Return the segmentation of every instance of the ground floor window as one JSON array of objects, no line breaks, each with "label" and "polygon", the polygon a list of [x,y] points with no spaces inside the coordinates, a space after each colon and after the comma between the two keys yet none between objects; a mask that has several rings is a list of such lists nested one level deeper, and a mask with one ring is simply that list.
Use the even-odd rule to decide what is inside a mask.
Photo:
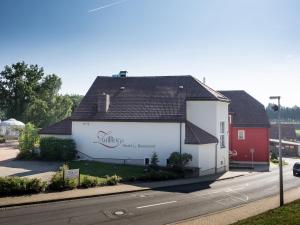
[{"label": "ground floor window", "polygon": [[221,148],[225,148],[225,135],[223,134],[221,135],[220,136],[220,146]]}]

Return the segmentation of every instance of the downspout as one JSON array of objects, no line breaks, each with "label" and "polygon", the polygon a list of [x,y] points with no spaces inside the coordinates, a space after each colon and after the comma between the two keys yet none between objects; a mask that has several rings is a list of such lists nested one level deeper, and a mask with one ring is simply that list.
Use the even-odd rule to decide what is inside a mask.
[{"label": "downspout", "polygon": [[217,170],[217,150],[218,142],[215,146],[215,173],[216,175],[218,171]]},{"label": "downspout", "polygon": [[180,154],[180,158],[182,154],[182,124],[180,120],[180,147],[179,145],[180,148],[179,150]]}]

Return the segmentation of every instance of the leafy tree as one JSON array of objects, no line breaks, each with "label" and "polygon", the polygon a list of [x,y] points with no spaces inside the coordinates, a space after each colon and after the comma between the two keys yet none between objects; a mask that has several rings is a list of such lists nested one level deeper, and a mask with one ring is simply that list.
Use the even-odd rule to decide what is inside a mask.
[{"label": "leafy tree", "polygon": [[5,66],[4,70],[0,74],[0,103],[4,110],[7,118],[15,118],[19,120],[27,122],[31,120],[25,116],[28,116],[28,112],[27,112],[29,105],[35,102],[39,99],[46,101],[53,98],[58,92],[61,86],[61,79],[54,74],[50,75],[45,75],[42,66],[41,68],[36,65],[29,65],[24,62],[19,62],[10,66]]},{"label": "leafy tree", "polygon": [[74,110],[78,107],[80,103],[83,98],[83,97],[82,95],[78,95],[75,94],[71,95],[66,95],[69,96],[72,102],[72,112],[74,112]]},{"label": "leafy tree", "polygon": [[0,103],[1,105],[0,118],[15,118],[26,123],[31,122],[38,127],[44,127],[61,120],[69,116],[79,104],[83,96],[79,95],[58,95],[61,85],[61,79],[57,76],[53,74],[49,75],[45,75],[43,68],[36,65],[28,65],[23,62],[19,62],[10,66],[6,66],[0,74]]},{"label": "leafy tree", "polygon": [[2,120],[6,118],[5,111],[2,109],[0,109],[0,120]]},{"label": "leafy tree", "polygon": [[57,95],[47,101],[42,99],[35,99],[29,104],[27,109],[26,112],[26,117],[28,121],[32,121],[36,126],[41,127],[45,127],[51,124],[61,120],[71,115],[72,111],[72,108],[73,104],[71,99],[67,96],[59,95]]},{"label": "leafy tree", "polygon": [[[296,106],[290,107],[286,107],[282,106],[281,109],[281,117],[283,121],[288,122],[299,122],[300,120],[300,107]],[[278,111],[275,112],[272,108],[272,104],[270,104],[266,107],[266,111],[270,120],[273,121],[277,120],[278,115]]]},{"label": "leafy tree", "polygon": [[19,159],[31,159],[34,155],[33,151],[34,147],[38,144],[39,140],[39,136],[37,130],[33,124],[29,123],[27,123],[24,128],[20,131],[19,140],[19,146],[20,152],[18,156]]}]

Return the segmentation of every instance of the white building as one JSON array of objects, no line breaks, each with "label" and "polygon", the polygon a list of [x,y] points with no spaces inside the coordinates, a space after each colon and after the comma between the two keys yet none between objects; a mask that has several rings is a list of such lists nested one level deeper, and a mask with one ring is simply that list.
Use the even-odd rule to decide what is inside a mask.
[{"label": "white building", "polygon": [[122,76],[106,77],[98,76],[80,104],[71,117],[42,130],[39,134],[65,138],[70,137],[75,140],[79,154],[82,159],[96,160],[106,162],[136,164],[147,164],[153,152],[157,153],[159,157],[159,163],[162,167],[167,165],[167,160],[172,152],[176,151],[184,153],[190,153],[193,157],[190,167],[199,168],[199,174],[203,175],[228,170],[228,107],[229,101],[226,97],[210,88],[191,76],[172,76],[130,77]]}]

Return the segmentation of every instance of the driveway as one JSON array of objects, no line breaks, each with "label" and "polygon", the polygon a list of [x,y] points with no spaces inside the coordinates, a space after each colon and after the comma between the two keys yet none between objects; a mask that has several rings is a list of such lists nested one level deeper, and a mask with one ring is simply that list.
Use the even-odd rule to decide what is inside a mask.
[{"label": "driveway", "polygon": [[42,180],[49,181],[53,175],[58,169],[61,163],[56,162],[34,161],[24,161],[15,159],[19,151],[17,147],[18,143],[15,141],[7,141],[9,142],[0,145],[0,176],[10,176],[31,177],[41,178]]}]

